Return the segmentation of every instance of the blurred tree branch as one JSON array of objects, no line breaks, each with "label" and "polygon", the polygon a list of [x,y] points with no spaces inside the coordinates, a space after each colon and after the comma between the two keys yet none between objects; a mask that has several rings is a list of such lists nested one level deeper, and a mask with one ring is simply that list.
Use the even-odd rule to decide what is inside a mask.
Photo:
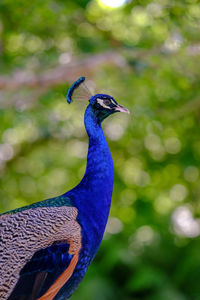
[{"label": "blurred tree branch", "polygon": [[115,65],[119,67],[124,67],[126,64],[126,60],[120,55],[115,52],[109,52],[88,56],[82,59],[78,59],[64,66],[58,66],[52,69],[46,71],[38,75],[31,73],[27,71],[23,70],[16,72],[11,76],[0,76],[0,89],[10,91],[18,89],[22,87],[25,88],[35,88],[33,87],[41,88],[44,90],[61,83],[68,82],[72,82],[76,79],[83,74],[86,76],[90,76],[98,67],[102,65],[107,64]]},{"label": "blurred tree branch", "polygon": [[[50,88],[60,84],[68,82],[71,83],[83,74],[86,76],[91,77],[98,69],[100,67],[104,65],[113,65],[121,69],[126,70],[130,69],[130,64],[127,58],[128,57],[138,61],[153,55],[175,55],[179,53],[163,53],[163,49],[155,47],[149,50],[138,50],[134,51],[129,49],[119,51],[119,52],[113,50],[97,54],[84,56],[73,59],[70,63],[63,65],[59,65],[45,71],[37,74],[32,71],[23,69],[13,72],[13,74],[9,76],[0,76],[0,90],[2,91],[0,94],[0,108],[11,106],[15,106],[19,109],[23,109],[32,106],[36,99],[44,93]],[[194,111],[195,109],[199,109],[200,104],[199,98],[182,107],[180,111],[178,109],[177,115],[180,117],[190,111]],[[24,100],[24,95],[21,96],[18,92],[11,96],[7,94],[23,88],[28,89],[37,88],[31,92],[33,94]],[[191,56],[199,56],[199,44],[186,47],[185,54]],[[133,66],[131,66],[131,70],[133,71]]]},{"label": "blurred tree branch", "polygon": [[[42,73],[38,74],[25,70],[20,70],[15,72],[10,76],[0,76],[0,90],[14,91],[20,88],[32,88],[36,87],[45,90],[58,84],[69,82],[70,83],[76,79],[83,74],[86,76],[90,76],[101,66],[105,64],[109,64],[114,65],[120,68],[128,67],[129,65],[124,56],[124,53],[120,54],[115,51],[109,51],[99,54],[93,55],[89,55],[83,58],[79,58],[75,59],[71,62],[66,65],[60,65],[46,71]],[[163,50],[159,48],[155,48],[151,50],[139,51],[126,51],[129,57],[133,57],[135,59],[141,59],[150,55],[161,54]],[[199,46],[187,47],[187,55],[192,56],[199,55]],[[167,53],[173,55],[177,53]]]}]

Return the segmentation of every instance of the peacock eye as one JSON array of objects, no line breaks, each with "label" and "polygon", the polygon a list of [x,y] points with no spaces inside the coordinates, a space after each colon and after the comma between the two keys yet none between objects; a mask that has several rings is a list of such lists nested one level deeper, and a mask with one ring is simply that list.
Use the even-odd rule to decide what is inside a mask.
[{"label": "peacock eye", "polygon": [[106,99],[102,102],[107,106],[109,106],[111,104],[111,100],[107,99]]}]

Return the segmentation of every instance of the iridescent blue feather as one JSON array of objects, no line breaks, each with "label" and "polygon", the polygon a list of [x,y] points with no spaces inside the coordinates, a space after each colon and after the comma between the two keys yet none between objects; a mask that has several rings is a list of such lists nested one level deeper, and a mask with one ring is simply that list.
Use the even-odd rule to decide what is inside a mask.
[{"label": "iridescent blue feather", "polygon": [[76,89],[85,81],[85,77],[83,76],[81,77],[73,83],[71,87],[70,87],[66,96],[67,101],[69,104],[73,101],[72,98],[73,94],[75,90]]}]

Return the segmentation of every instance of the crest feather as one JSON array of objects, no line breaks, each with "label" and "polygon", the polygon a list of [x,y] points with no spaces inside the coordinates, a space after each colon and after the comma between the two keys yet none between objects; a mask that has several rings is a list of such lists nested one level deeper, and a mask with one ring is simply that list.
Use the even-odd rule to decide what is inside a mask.
[{"label": "crest feather", "polygon": [[69,103],[70,103],[74,100],[82,101],[89,100],[92,95],[92,94],[88,87],[85,83],[85,77],[81,76],[83,77],[81,77],[73,83],[71,87],[70,87],[66,96],[68,104]]}]

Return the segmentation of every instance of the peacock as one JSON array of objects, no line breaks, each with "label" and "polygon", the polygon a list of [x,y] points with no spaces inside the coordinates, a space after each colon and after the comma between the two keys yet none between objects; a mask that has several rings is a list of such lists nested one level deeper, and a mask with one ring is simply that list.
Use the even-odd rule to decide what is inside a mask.
[{"label": "peacock", "polygon": [[[80,93],[79,97],[90,101],[85,111],[84,120],[85,127],[89,140],[86,171],[80,183],[70,190],[60,196],[31,204],[0,215],[0,300],[59,300],[68,299],[73,293],[83,278],[101,243],[105,229],[110,209],[113,188],[114,172],[112,157],[101,126],[103,120],[114,113],[119,112],[129,113],[128,109],[118,104],[114,98],[106,94],[98,94],[92,95],[88,90],[85,97]],[[67,95],[67,100],[70,104],[77,93],[85,83],[85,77],[80,77],[69,89]]]}]

